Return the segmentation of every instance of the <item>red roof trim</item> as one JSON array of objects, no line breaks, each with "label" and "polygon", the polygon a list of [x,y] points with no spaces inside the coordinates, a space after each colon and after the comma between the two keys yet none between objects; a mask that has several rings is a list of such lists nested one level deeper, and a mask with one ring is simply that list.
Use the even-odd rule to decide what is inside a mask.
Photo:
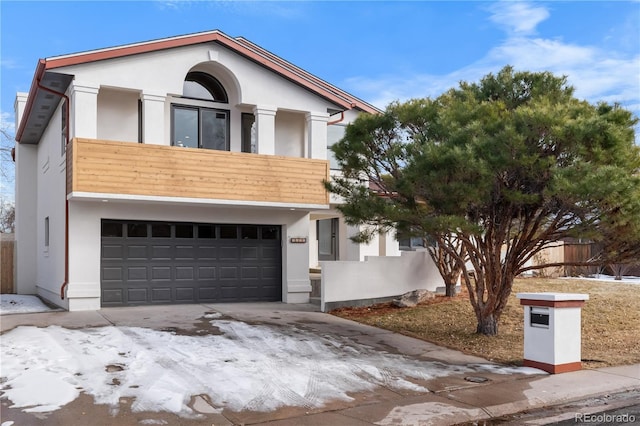
[{"label": "red roof trim", "polygon": [[376,108],[301,69],[243,38],[234,39],[219,31],[215,31],[176,38],[165,39],[89,52],[82,53],[56,58],[46,59],[46,69],[51,69],[126,56],[191,45],[210,42],[217,42],[311,90],[346,109],[358,108],[366,112],[375,113],[380,112]]},{"label": "red roof trim", "polygon": [[46,67],[46,60],[42,59],[39,59],[34,75],[23,114],[21,119],[20,124],[16,133],[15,140],[19,142],[21,139],[25,129],[26,125],[27,119],[31,113],[38,88],[38,83],[41,79],[44,74]]}]

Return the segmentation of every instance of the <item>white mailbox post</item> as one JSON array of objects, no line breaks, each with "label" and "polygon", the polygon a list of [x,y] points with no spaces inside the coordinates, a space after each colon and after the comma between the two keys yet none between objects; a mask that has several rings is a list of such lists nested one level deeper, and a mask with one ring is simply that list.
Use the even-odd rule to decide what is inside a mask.
[{"label": "white mailbox post", "polygon": [[518,293],[517,297],[524,308],[524,356],[523,365],[540,369],[553,374],[581,370],[581,308],[589,297],[587,294],[551,293]]}]

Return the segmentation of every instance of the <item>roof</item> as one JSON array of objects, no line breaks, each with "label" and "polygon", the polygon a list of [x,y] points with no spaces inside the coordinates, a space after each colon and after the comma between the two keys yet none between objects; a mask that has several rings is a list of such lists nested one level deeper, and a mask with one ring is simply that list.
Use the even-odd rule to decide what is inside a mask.
[{"label": "roof", "polygon": [[175,48],[205,43],[216,42],[272,71],[333,103],[344,110],[357,109],[371,113],[379,113],[379,109],[364,101],[340,89],[241,37],[233,38],[218,30],[185,35],[65,55],[52,57],[39,60],[30,89],[25,111],[16,134],[16,140],[22,143],[38,143],[41,136],[63,94],[71,82],[74,76],[54,71],[59,68]]}]

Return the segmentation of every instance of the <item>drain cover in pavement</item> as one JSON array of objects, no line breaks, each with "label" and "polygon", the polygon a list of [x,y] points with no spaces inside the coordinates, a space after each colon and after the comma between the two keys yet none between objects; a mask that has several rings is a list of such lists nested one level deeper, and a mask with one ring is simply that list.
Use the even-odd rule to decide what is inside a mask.
[{"label": "drain cover in pavement", "polygon": [[465,379],[463,380],[474,383],[483,383],[489,381],[487,378],[478,376],[468,376],[463,378]]}]

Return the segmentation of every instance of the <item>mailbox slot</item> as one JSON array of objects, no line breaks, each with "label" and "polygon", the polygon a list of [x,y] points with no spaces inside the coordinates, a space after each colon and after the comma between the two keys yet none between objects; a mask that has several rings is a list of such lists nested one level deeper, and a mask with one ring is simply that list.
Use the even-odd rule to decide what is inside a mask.
[{"label": "mailbox slot", "polygon": [[536,307],[530,306],[530,324],[532,327],[545,328],[549,329],[549,309],[542,307]]}]

